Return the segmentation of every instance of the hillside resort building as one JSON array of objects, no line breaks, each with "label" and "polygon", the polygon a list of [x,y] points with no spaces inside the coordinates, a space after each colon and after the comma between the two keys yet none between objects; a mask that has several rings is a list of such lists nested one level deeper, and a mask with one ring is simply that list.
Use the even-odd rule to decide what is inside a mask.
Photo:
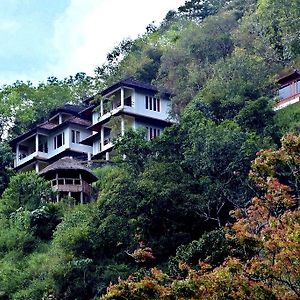
[{"label": "hillside resort building", "polygon": [[165,93],[158,97],[158,89],[152,85],[131,79],[125,79],[109,87],[98,94],[83,101],[83,106],[68,104],[51,112],[48,120],[35,125],[28,131],[10,141],[10,145],[15,153],[14,168],[21,172],[33,170],[50,181],[54,190],[58,192],[58,200],[63,196],[68,195],[76,198],[83,204],[91,193],[90,184],[97,179],[87,167],[80,166],[80,161],[85,162],[93,160],[109,160],[113,150],[113,142],[115,138],[122,137],[127,129],[133,129],[144,128],[146,133],[146,139],[150,140],[160,135],[163,129],[174,122],[170,117],[170,104],[169,95]]},{"label": "hillside resort building", "polygon": [[[110,160],[114,147],[113,141],[117,138],[121,138],[129,128],[133,129],[144,128],[146,134],[145,138],[150,140],[160,135],[163,129],[175,122],[170,116],[170,93],[160,93],[155,86],[131,79],[126,79],[120,81],[97,94],[83,101],[82,106],[68,104],[51,112],[48,120],[34,126],[28,131],[9,142],[15,153],[14,168],[18,171],[27,171],[34,170],[50,181],[54,190],[58,192],[58,201],[61,196],[67,195],[77,198],[82,204],[91,196],[90,184],[97,179],[88,168],[81,166],[80,161],[86,162],[96,160]],[[279,78],[279,100],[273,109],[277,110],[299,101],[300,93],[300,73],[296,69]]]}]

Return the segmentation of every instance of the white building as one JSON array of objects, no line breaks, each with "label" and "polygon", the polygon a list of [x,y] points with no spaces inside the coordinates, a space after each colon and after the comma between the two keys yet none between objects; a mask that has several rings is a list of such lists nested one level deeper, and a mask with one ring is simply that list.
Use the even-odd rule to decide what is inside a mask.
[{"label": "white building", "polygon": [[169,117],[170,107],[169,95],[165,93],[158,97],[158,91],[154,86],[131,79],[125,79],[109,87],[98,94],[84,101],[90,107],[84,107],[73,105],[66,105],[52,112],[49,119],[45,122],[36,125],[26,132],[12,140],[10,143],[16,155],[14,163],[14,168],[19,171],[24,171],[35,170],[39,172],[49,165],[64,157],[72,157],[83,160],[97,159],[102,158],[109,159],[109,155],[113,148],[113,140],[124,135],[125,131],[130,128],[134,129],[145,128],[146,132],[146,138],[149,140],[160,135],[163,129],[175,122]]},{"label": "white building", "polygon": [[50,164],[63,157],[78,157],[88,159],[92,154],[92,147],[86,145],[80,144],[81,140],[86,138],[91,134],[91,130],[87,129],[91,124],[90,121],[79,116],[79,112],[83,109],[83,107],[71,105],[65,105],[65,106],[56,110],[51,113],[50,117],[47,121],[35,126],[30,130],[12,140],[10,143],[16,155],[14,162],[14,168],[19,171],[23,171],[36,170],[37,173]]},{"label": "white building", "polygon": [[279,78],[278,83],[279,85],[280,83],[279,94],[279,102],[276,104],[274,109],[277,110],[281,109],[289,105],[299,102],[300,98],[300,74],[298,70],[293,70],[285,74]]},{"label": "white building", "polygon": [[148,140],[160,135],[163,129],[175,122],[169,117],[170,109],[170,104],[169,95],[165,93],[160,98],[157,88],[152,85],[141,82],[131,79],[125,79],[111,86],[104,90],[99,94],[86,100],[86,102],[90,103],[90,107],[82,111],[81,115],[90,117],[92,124],[88,129],[92,130],[93,134],[80,142],[93,148],[93,159],[104,158],[109,159],[109,154],[113,148],[113,139],[119,136],[123,136],[125,131],[130,128],[134,129],[141,128],[145,128],[147,133]]}]

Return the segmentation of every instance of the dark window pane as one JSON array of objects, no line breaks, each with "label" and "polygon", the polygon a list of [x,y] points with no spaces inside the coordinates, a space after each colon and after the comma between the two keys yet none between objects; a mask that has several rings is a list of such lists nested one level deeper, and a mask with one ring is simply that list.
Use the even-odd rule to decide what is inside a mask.
[{"label": "dark window pane", "polygon": [[124,104],[126,106],[130,106],[131,108],[132,104],[132,97],[130,96],[126,98],[125,97]]},{"label": "dark window pane", "polygon": [[149,100],[147,95],[145,98],[145,104],[147,110],[149,107]]}]

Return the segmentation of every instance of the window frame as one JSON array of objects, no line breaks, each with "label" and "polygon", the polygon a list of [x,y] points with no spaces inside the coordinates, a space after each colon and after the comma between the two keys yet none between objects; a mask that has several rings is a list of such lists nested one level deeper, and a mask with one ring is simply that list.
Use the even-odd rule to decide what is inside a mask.
[{"label": "window frame", "polygon": [[[53,141],[54,150],[55,150],[63,146],[64,144],[65,146],[65,132],[61,132],[63,133],[60,133],[54,136],[54,143]],[[61,137],[61,141],[60,141],[60,137]],[[60,143],[58,142],[62,142]]]}]

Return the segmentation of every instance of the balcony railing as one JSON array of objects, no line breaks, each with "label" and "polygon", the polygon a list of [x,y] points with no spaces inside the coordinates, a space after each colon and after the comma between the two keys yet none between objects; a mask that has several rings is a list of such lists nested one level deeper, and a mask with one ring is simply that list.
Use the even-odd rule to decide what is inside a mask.
[{"label": "balcony railing", "polygon": [[36,151],[38,152],[21,153],[18,158],[19,159],[14,159],[14,167],[16,167],[23,164],[27,162],[33,158],[38,156],[44,158],[49,158],[49,154],[44,152]]},{"label": "balcony railing", "polygon": [[51,180],[51,186],[54,191],[65,192],[83,192],[90,195],[92,191],[92,189],[90,185],[85,181],[81,179],[77,178],[59,178]]},{"label": "balcony railing", "polygon": [[300,98],[300,93],[299,93],[292,95],[288,97],[282,99],[277,103],[276,104],[274,108],[276,110],[278,110],[287,106],[291,104],[293,104],[297,102],[299,102]]}]

